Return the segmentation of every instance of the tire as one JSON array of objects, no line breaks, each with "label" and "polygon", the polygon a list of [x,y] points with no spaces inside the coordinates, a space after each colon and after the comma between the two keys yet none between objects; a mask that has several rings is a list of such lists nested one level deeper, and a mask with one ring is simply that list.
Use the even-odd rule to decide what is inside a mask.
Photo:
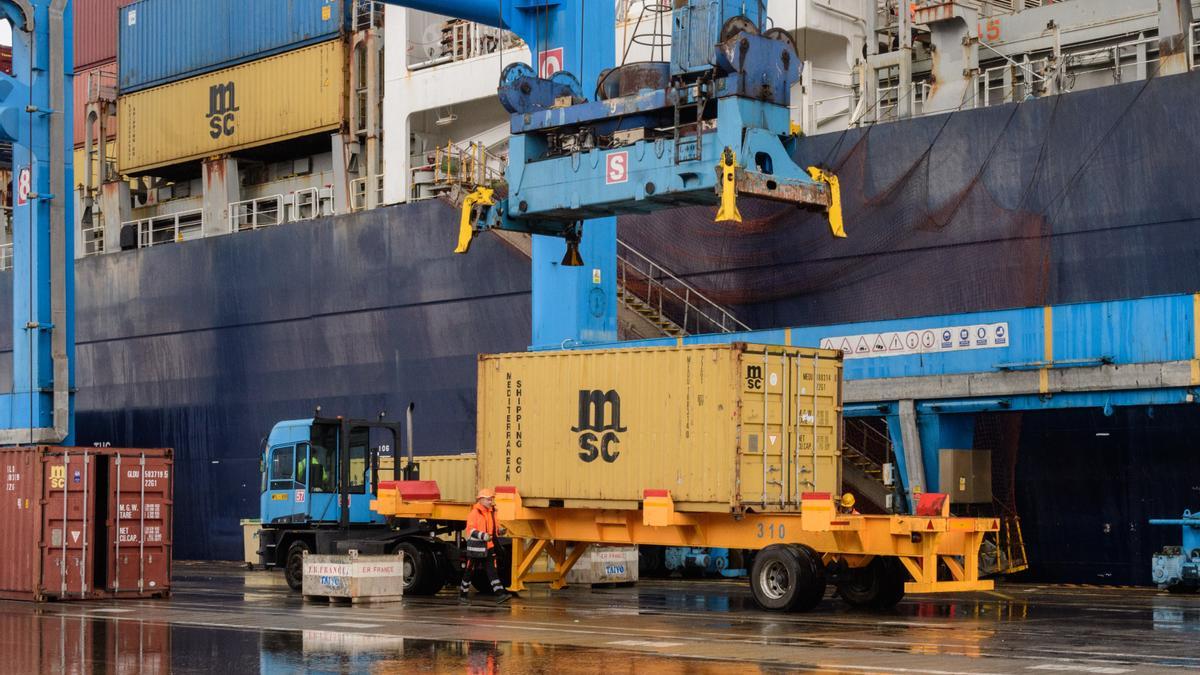
[{"label": "tire", "polygon": [[898,560],[891,558],[876,557],[865,567],[848,571],[844,579],[838,583],[837,592],[842,599],[852,606],[858,608],[887,609],[895,606],[904,596],[904,577],[903,570]]},{"label": "tire", "polygon": [[772,545],[757,553],[750,576],[751,591],[756,604],[763,609],[777,611],[789,611],[806,599],[807,582],[803,581],[811,576],[811,564],[806,560],[802,560],[795,548],[783,545]]},{"label": "tire", "polygon": [[423,596],[436,594],[444,585],[445,581],[437,565],[434,557],[427,547],[410,542],[403,542],[395,549],[404,554],[404,595]]},{"label": "tire", "polygon": [[875,606],[880,609],[891,609],[903,600],[905,593],[905,585],[908,578],[908,574],[899,559],[887,557],[884,561],[884,567],[888,570],[884,577],[885,584]]},{"label": "tire", "polygon": [[809,575],[801,580],[805,582],[801,590],[801,596],[791,610],[799,612],[806,612],[815,608],[824,598],[827,587],[826,575],[822,556],[809,547],[797,544],[794,548],[800,560],[808,565]]},{"label": "tire", "polygon": [[1180,582],[1169,586],[1165,589],[1172,594],[1193,594],[1200,591],[1200,586]]},{"label": "tire", "polygon": [[662,575],[665,567],[665,563],[664,559],[665,551],[663,547],[648,545],[640,545],[638,549],[639,576],[647,578],[657,577]]},{"label": "tire", "polygon": [[284,568],[286,584],[294,591],[301,591],[303,583],[303,563],[304,553],[311,553],[311,547],[305,541],[297,540],[290,545],[287,551],[287,555]]}]

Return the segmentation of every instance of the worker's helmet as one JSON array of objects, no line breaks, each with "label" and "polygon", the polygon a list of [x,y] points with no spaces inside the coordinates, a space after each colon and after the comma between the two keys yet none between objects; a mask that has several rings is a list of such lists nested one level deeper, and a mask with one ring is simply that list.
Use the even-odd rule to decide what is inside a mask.
[{"label": "worker's helmet", "polygon": [[847,492],[842,495],[840,502],[842,507],[846,509],[852,509],[856,502],[855,498],[852,494]]},{"label": "worker's helmet", "polygon": [[477,495],[477,499],[490,498],[494,498],[495,494],[494,490],[489,488],[484,488],[479,490]]}]

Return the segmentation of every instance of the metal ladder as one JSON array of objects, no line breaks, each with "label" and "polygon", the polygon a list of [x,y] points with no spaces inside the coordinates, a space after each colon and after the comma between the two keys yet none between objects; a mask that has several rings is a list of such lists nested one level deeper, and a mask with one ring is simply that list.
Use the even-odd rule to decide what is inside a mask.
[{"label": "metal ladder", "polygon": [[[673,107],[674,120],[673,135],[676,165],[687,161],[703,161],[703,146],[702,141],[704,112],[708,102],[704,82],[700,82],[677,88],[678,96]],[[691,125],[692,133],[684,133],[684,119],[690,111],[694,117],[694,121]]]}]

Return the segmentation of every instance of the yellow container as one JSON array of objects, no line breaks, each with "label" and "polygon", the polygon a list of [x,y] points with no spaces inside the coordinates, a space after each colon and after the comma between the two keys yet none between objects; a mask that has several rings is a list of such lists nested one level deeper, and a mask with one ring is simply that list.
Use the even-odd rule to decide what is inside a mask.
[{"label": "yellow container", "polygon": [[[419,480],[431,480],[437,482],[442,500],[465,503],[474,502],[476,493],[476,454],[461,454],[459,455],[424,456],[414,457],[419,469]],[[394,470],[395,460],[389,456],[379,460],[380,479],[384,481],[393,480],[397,477]],[[407,456],[401,460],[401,467],[407,466]]]},{"label": "yellow container", "polygon": [[323,43],[170,84],[119,97],[118,169],[122,174],[133,174],[175,164],[336,129],[343,123],[345,104],[345,55],[341,40]]},{"label": "yellow container", "polygon": [[[78,187],[84,184],[86,177],[85,173],[86,163],[85,150],[81,148],[74,151],[73,165],[74,173],[74,186]],[[98,188],[100,178],[100,159],[98,153],[92,156],[92,164],[93,180]],[[115,151],[115,144],[110,142],[108,146],[110,150],[108,159],[110,163],[115,159],[113,152]]]},{"label": "yellow container", "polygon": [[799,510],[801,495],[811,492],[841,493],[842,365],[840,352],[740,343],[666,348],[518,353],[479,357],[477,447],[480,485],[516,487],[527,505],[630,509],[637,508],[645,490],[669,490],[678,511]]}]

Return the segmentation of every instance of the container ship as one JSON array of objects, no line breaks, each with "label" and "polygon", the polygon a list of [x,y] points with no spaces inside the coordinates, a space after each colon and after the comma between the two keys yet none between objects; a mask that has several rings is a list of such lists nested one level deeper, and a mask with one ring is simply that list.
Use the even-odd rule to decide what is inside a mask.
[{"label": "container ship", "polygon": [[[80,445],[175,448],[175,553],[178,559],[239,559],[240,520],[258,513],[260,443],[275,422],[313,414],[397,417],[414,402],[418,454],[474,452],[478,354],[520,351],[532,345],[530,244],[519,237],[482,236],[467,257],[451,254],[460,214],[443,200],[464,180],[503,175],[510,120],[494,93],[503,66],[533,60],[528,46],[500,29],[363,0],[295,0],[285,3],[76,0],[75,91],[78,348],[77,434]],[[1194,103],[1200,93],[1195,23],[1177,26],[1183,43],[1159,40],[1166,20],[1157,0],[982,1],[958,3],[977,20],[935,29],[904,1],[769,2],[768,13],[795,41],[805,64],[791,113],[800,137],[794,156],[835,171],[841,180],[848,239],[831,241],[817,215],[766,203],[745,203],[739,225],[713,223],[709,209],[689,208],[619,219],[619,337],[633,339],[860,322],[1194,293],[1200,286],[1196,202],[1186,184],[1200,141]],[[1131,407],[979,415],[974,445],[993,452],[992,495],[1021,518],[1024,579],[1082,583],[1148,583],[1148,558],[1171,536],[1145,526],[1147,518],[1194,505],[1200,478],[1190,447],[1200,420],[1193,406]],[[616,52],[626,62],[663,58],[662,2],[617,1]],[[198,25],[219,36],[201,41],[177,38]],[[11,275],[0,275],[0,305],[11,301]],[[881,436],[870,419],[858,429],[863,438]],[[860,453],[882,464],[888,449]]]}]

